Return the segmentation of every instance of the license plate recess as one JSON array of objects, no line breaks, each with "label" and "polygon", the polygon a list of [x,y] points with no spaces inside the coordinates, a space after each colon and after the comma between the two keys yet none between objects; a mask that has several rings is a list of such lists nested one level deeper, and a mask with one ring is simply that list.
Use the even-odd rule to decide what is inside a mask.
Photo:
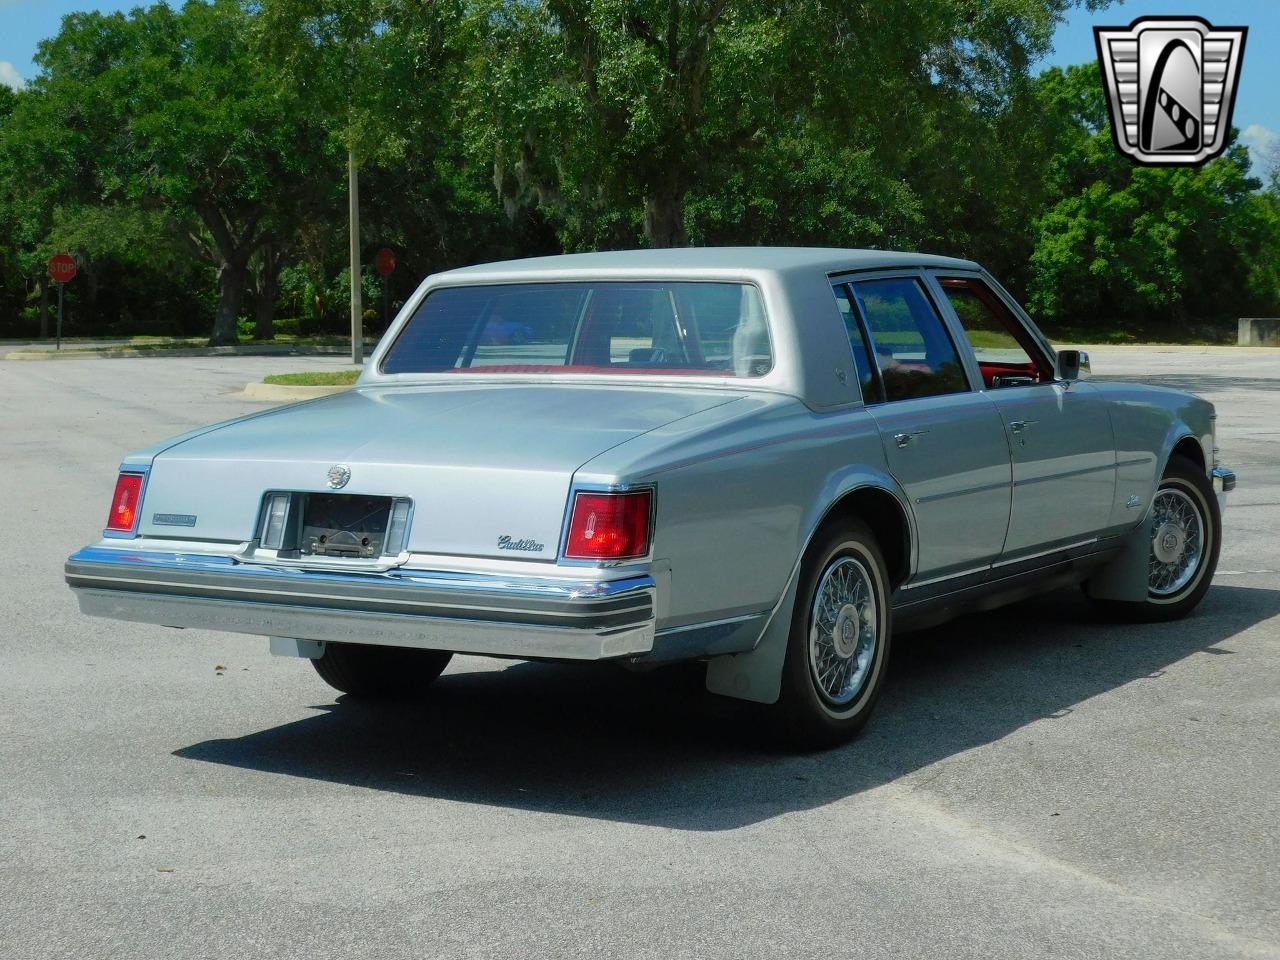
[{"label": "license plate recess", "polygon": [[387,536],[391,521],[393,498],[384,496],[367,496],[354,494],[301,493],[294,495],[301,509],[301,524],[298,546],[300,555],[339,558],[369,559],[382,556],[387,545]]}]

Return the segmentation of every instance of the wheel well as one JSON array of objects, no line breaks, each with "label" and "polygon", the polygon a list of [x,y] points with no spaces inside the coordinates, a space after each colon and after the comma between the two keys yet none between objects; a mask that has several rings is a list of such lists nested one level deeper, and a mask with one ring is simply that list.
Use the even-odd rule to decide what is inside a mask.
[{"label": "wheel well", "polygon": [[1181,456],[1195,463],[1202,470],[1207,470],[1203,449],[1195,437],[1187,436],[1178,441],[1171,452],[1171,456]]},{"label": "wheel well", "polygon": [[848,518],[858,518],[870,528],[884,557],[892,588],[906,580],[909,573],[910,553],[910,528],[901,503],[890,493],[876,488],[864,487],[844,495],[830,510],[823,522],[823,526]]}]

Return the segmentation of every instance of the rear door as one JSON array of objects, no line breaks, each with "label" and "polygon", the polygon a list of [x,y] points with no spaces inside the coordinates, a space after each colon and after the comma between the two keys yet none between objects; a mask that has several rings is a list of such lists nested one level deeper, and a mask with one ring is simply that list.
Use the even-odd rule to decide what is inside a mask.
[{"label": "rear door", "polygon": [[1055,379],[1053,365],[1039,340],[1003,298],[982,276],[940,273],[934,277],[940,295],[970,343],[983,381],[982,388],[999,410],[1012,452],[1013,492],[1009,530],[1003,553],[1010,560],[1050,547],[1091,539],[1109,525],[1116,483],[1114,438],[1106,402],[1087,382],[1066,384]]},{"label": "rear door", "polygon": [[918,539],[917,582],[981,567],[995,560],[1003,548],[1010,510],[1010,459],[1002,419],[987,394],[975,390],[922,276],[913,273],[851,278],[834,286],[853,350],[867,408],[877,425],[890,471],[906,493],[916,520]]}]

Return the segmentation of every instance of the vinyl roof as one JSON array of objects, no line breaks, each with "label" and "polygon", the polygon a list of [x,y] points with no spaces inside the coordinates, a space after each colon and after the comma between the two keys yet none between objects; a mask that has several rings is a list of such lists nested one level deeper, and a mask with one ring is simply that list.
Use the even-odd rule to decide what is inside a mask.
[{"label": "vinyl roof", "polygon": [[858,249],[784,247],[706,247],[696,248],[646,249],[561,255],[496,262],[459,268],[439,274],[437,278],[478,279],[485,276],[516,277],[520,275],[575,274],[597,275],[669,272],[673,275],[686,275],[699,273],[782,272],[806,269],[830,273],[846,270],[878,269],[896,267],[938,267],[974,270],[979,267],[972,261],[918,253]]}]

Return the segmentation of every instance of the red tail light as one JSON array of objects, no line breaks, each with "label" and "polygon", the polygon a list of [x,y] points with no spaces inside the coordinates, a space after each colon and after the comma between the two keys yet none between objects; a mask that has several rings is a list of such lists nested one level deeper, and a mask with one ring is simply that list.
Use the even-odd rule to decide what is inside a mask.
[{"label": "red tail light", "polygon": [[133,532],[136,522],[144,475],[137,473],[120,473],[116,484],[107,525],[108,530],[119,532]]},{"label": "red tail light", "polygon": [[578,493],[575,497],[565,549],[565,557],[571,559],[602,560],[632,559],[645,556],[649,551],[649,542],[652,490],[615,493]]}]

